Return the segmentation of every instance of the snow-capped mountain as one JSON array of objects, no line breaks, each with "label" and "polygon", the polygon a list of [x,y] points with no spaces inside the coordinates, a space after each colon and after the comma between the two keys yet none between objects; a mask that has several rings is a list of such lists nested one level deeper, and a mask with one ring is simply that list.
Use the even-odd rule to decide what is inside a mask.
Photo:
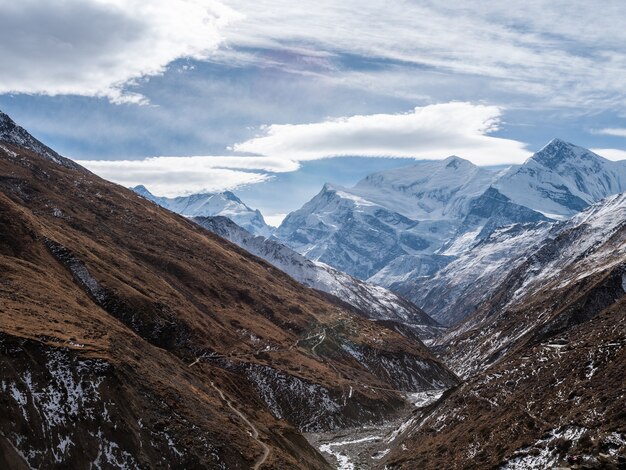
[{"label": "snow-capped mountain", "polygon": [[464,251],[436,273],[419,277],[405,278],[395,283],[394,287],[399,293],[433,314],[443,324],[452,325],[475,312],[477,308],[489,298],[509,273],[524,262],[531,253],[533,248],[547,237],[554,223],[547,222],[516,224],[498,229]]},{"label": "snow-capped mountain", "polygon": [[[626,190],[626,162],[613,162],[580,147],[555,139],[521,165],[515,165],[504,171],[496,171],[480,168],[458,157],[451,157],[443,161],[424,162],[404,168],[390,170],[370,175],[352,188],[342,188],[326,184],[321,192],[299,210],[289,215],[275,233],[276,237],[307,257],[321,261],[355,276],[400,292],[440,321],[447,323],[461,319],[473,310],[474,295],[459,300],[468,282],[479,273],[481,278],[496,272],[518,253],[516,241],[531,240],[551,222],[568,217],[609,195]],[[444,313],[440,307],[458,304]],[[516,224],[517,228],[500,230]],[[457,272],[461,282],[454,281]],[[500,246],[499,237],[506,241]]]},{"label": "snow-capped mountain", "polygon": [[421,162],[407,168],[390,170],[368,176],[352,189],[326,184],[320,193],[300,209],[288,215],[274,235],[310,259],[322,261],[359,278],[366,279],[374,275],[394,260],[403,256],[419,256],[417,262],[425,255],[432,255],[456,234],[472,200],[486,190],[497,176],[497,172],[480,168],[458,157],[451,157],[443,161]]},{"label": "snow-capped mountain", "polygon": [[502,193],[516,203],[541,213],[552,219],[561,219],[569,217],[584,209],[590,205],[610,195],[626,191],[626,163],[622,161],[616,162],[610,161],[588,150],[560,140],[556,138],[520,166],[512,168],[498,180],[494,186]]},{"label": "snow-capped mountain", "polygon": [[252,209],[240,200],[236,195],[229,191],[218,193],[207,193],[171,198],[155,196],[142,184],[131,189],[142,196],[171,211],[187,217],[200,217],[223,216],[228,218],[251,233],[268,237],[272,234],[273,228],[267,225],[260,211]]},{"label": "snow-capped mountain", "polygon": [[203,227],[241,247],[251,253],[262,258],[303,284],[321,291],[329,293],[354,306],[373,320],[391,320],[408,326],[416,332],[422,340],[430,339],[442,333],[444,329],[435,321],[416,306],[394,293],[382,287],[373,285],[360,280],[318,261],[311,261],[283,244],[265,237],[253,235],[227,218],[219,217],[197,217],[192,219]]}]

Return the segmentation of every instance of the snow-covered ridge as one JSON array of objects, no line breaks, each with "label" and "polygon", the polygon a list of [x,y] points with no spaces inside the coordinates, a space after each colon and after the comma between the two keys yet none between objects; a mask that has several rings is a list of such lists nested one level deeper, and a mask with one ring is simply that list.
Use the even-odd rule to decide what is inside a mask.
[{"label": "snow-covered ridge", "polygon": [[260,211],[252,209],[240,200],[236,195],[229,191],[218,193],[207,193],[171,198],[155,196],[142,184],[131,189],[142,196],[171,211],[187,217],[199,217],[222,216],[229,218],[237,224],[252,233],[267,237],[271,236],[273,229],[267,225]]},{"label": "snow-covered ridge", "polygon": [[332,294],[362,311],[372,319],[397,321],[411,327],[423,339],[431,338],[444,330],[440,325],[414,305],[387,289],[364,282],[320,262],[312,261],[279,242],[251,234],[225,217],[199,217],[193,219],[198,224],[238,245],[251,253],[264,259],[303,284],[310,287]]}]

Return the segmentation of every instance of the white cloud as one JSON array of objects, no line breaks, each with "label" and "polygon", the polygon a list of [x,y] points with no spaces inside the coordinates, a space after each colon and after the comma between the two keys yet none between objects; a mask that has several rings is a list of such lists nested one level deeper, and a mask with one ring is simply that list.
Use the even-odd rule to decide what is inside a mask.
[{"label": "white cloud", "polygon": [[144,97],[127,89],[136,79],[162,73],[173,60],[184,57],[202,60],[208,58],[222,40],[219,29],[242,17],[238,13],[215,0],[62,0],[55,1],[30,0],[0,0],[0,61],[3,65],[0,81],[0,93],[65,94],[105,97],[114,102],[146,102]]},{"label": "white cloud", "polygon": [[489,136],[497,129],[500,119],[501,111],[498,107],[457,102],[415,108],[412,112],[401,114],[360,115],[329,120],[317,123],[292,125],[271,125],[263,128],[265,134],[234,146],[235,151],[252,153],[295,160],[309,160],[337,156],[401,157],[433,159],[442,159],[454,154],[484,165],[522,162],[531,155],[522,142]]},{"label": "white cloud", "polygon": [[299,163],[284,159],[258,157],[197,156],[195,157],[156,157],[139,160],[124,160],[118,161],[100,160],[96,161],[86,160],[78,160],[77,162],[103,178],[128,187],[144,184],[155,194],[161,196],[176,196],[186,194],[232,190],[248,185],[266,181],[272,177],[271,173],[295,171],[299,168]]},{"label": "white cloud", "polygon": [[[285,68],[319,71],[346,81],[343,71],[348,70],[347,80],[360,79],[352,73],[350,64],[342,63],[344,70],[323,69],[317,65],[311,69],[302,59],[308,48],[310,56],[323,57],[322,53],[351,56],[348,60],[378,58],[387,61],[385,68],[411,64],[420,68],[404,67],[404,80],[409,83],[424,70],[435,70],[443,77],[455,75],[460,79],[448,96],[458,97],[463,90],[462,77],[483,77],[483,93],[493,93],[500,88],[516,93],[541,97],[543,105],[562,105],[587,107],[625,104],[626,83],[623,79],[626,69],[626,30],[622,27],[626,17],[626,4],[620,0],[606,0],[600,9],[594,2],[573,2],[565,0],[547,0],[496,2],[473,0],[456,3],[371,0],[366,2],[355,0],[300,0],[268,0],[261,2],[242,0],[223,0],[245,14],[244,20],[223,31],[229,44],[286,51],[272,56],[270,62],[279,58]],[[365,74],[375,78],[379,71],[365,67]],[[388,85],[385,91],[392,95],[398,88]]]},{"label": "white cloud", "polygon": [[613,136],[622,137],[626,137],[626,128],[606,128],[602,129],[596,130],[593,132],[596,134]]},{"label": "white cloud", "polygon": [[272,214],[264,215],[264,218],[267,224],[274,227],[279,227],[282,222],[288,214],[286,213],[276,213]]},{"label": "white cloud", "polygon": [[615,161],[626,160],[626,150],[616,149],[608,148],[610,149],[603,149],[599,148],[597,149],[590,149],[595,153],[608,159]]}]

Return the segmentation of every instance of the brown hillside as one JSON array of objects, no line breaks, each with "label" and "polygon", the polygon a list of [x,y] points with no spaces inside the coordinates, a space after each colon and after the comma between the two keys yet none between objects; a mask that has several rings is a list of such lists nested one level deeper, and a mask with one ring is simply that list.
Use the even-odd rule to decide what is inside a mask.
[{"label": "brown hillside", "polygon": [[24,149],[5,144],[0,149],[0,366],[3,388],[0,422],[0,462],[17,469],[22,464],[83,468],[96,461],[156,468],[248,468],[256,462],[272,468],[323,468],[327,465],[299,434],[299,430],[319,430],[378,421],[404,407],[402,395],[394,390],[431,389],[437,382],[452,386],[458,379],[419,343],[381,325],[359,317],[339,303],[306,288],[274,268],[194,224],[84,170],[64,167]]}]

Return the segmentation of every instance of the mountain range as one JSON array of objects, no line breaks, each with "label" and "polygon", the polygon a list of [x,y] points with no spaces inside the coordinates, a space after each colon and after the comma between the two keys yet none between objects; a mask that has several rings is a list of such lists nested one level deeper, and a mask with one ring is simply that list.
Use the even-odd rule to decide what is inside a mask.
[{"label": "mountain range", "polygon": [[279,468],[330,468],[320,452],[305,440],[302,433],[379,423],[409,407],[406,392],[449,388],[459,381],[412,333],[367,319],[339,299],[304,286],[272,266],[183,217],[162,208],[127,189],[108,182],[46,151],[39,153],[40,145],[34,138],[3,134],[0,149],[0,388],[0,464],[5,468],[65,467],[80,468],[257,468],[263,465]]},{"label": "mountain range", "polygon": [[[626,464],[626,382],[626,200],[623,162],[611,162],[582,148],[555,139],[523,164],[503,170],[485,170],[458,157],[370,175],[351,189],[329,185],[268,237],[249,232],[225,216],[207,216],[214,210],[253,217],[256,212],[228,193],[158,201],[143,188],[133,191],[105,181],[44,145],[0,112],[0,450],[1,468],[142,468],[463,469],[624,468]],[[444,329],[427,314],[450,326]]]},{"label": "mountain range", "polygon": [[[323,262],[354,276],[399,292],[439,321],[449,324],[461,319],[471,311],[471,307],[454,311],[437,308],[457,300],[455,296],[429,287],[440,280],[440,286],[448,285],[442,275],[448,265],[469,267],[465,261],[453,264],[457,260],[474,255],[470,248],[489,245],[491,236],[506,229],[510,237],[512,224],[532,230],[567,218],[603,198],[626,190],[626,162],[613,162],[580,147],[555,139],[521,165],[517,165],[504,170],[492,170],[479,167],[456,156],[434,162],[421,162],[409,167],[384,171],[368,176],[350,189],[327,184],[322,191],[300,209],[288,215],[273,235],[300,253],[314,260]],[[500,264],[509,259],[507,250],[490,252],[490,260]],[[447,270],[453,278],[459,271],[455,267]]]}]

